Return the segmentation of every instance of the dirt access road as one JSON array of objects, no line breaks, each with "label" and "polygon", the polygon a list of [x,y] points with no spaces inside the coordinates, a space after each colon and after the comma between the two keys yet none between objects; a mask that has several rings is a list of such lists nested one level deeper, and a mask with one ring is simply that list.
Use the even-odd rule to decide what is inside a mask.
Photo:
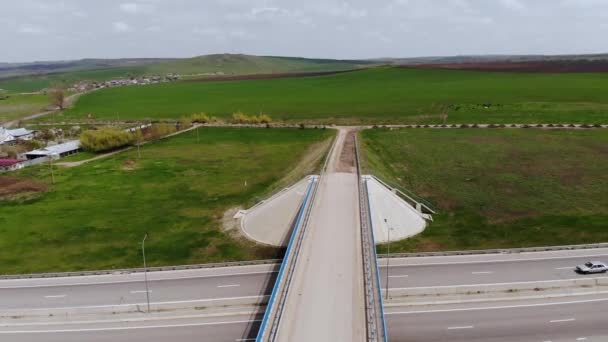
[{"label": "dirt access road", "polygon": [[358,178],[356,173],[354,143],[355,131],[351,128],[339,128],[335,147],[329,158],[326,173],[322,178],[296,266],[278,333],[278,341],[362,341],[366,340],[365,319],[365,309],[358,193]]}]

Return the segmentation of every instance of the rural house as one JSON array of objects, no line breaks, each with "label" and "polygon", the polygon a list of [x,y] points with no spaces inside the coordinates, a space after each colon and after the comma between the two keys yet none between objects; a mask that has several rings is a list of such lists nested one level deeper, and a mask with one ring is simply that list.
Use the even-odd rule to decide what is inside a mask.
[{"label": "rural house", "polygon": [[7,129],[0,126],[0,145],[5,144],[9,145],[17,143],[19,141],[24,141],[33,140],[35,131],[29,130],[24,128],[12,129]]},{"label": "rural house", "polygon": [[23,166],[22,165],[19,160],[15,159],[0,159],[0,172],[9,171],[13,171],[21,168]]}]

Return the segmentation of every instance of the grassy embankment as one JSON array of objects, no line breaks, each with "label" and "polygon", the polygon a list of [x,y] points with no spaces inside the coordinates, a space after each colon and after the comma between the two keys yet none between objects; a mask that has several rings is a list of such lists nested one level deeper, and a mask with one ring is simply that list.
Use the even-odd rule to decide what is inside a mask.
[{"label": "grassy embankment", "polygon": [[[324,143],[334,132],[330,130],[245,129],[208,128],[200,130],[200,143],[194,131],[142,147],[140,160],[135,149],[73,168],[56,168],[55,173],[56,183],[52,185],[48,165],[25,169],[10,177],[18,176],[22,183],[0,176],[0,183],[13,184],[0,200],[0,273],[13,273],[132,267],[141,266],[140,242],[145,232],[150,232],[146,250],[150,265],[167,265],[277,257],[281,250],[257,245],[222,229],[221,220],[226,209],[243,205],[247,207],[284,181],[284,175],[294,169],[303,156],[313,153],[320,157],[328,144]],[[320,161],[309,159],[306,165],[299,165],[299,176],[312,171]]]},{"label": "grassy embankment", "polygon": [[530,129],[526,130],[431,130],[409,129],[391,131],[379,129],[361,132],[368,168],[380,177],[396,183],[435,203],[439,212],[425,232],[411,239],[392,243],[391,252],[451,250],[577,244],[583,243],[608,242],[608,145],[608,130],[568,130],[554,131]]},{"label": "grassy embankment", "polygon": [[97,119],[113,119],[118,112],[121,119],[168,119],[203,111],[227,119],[235,110],[255,114],[262,112],[269,114],[276,120],[295,122],[336,123],[443,123],[442,113],[448,113],[446,123],[595,123],[608,121],[608,81],[605,74],[541,74],[495,73],[441,70],[425,70],[384,67],[328,76],[222,82],[185,82],[139,87],[114,88],[92,93],[82,97],[73,108],[66,111],[63,119],[82,119],[85,114],[93,113]]}]

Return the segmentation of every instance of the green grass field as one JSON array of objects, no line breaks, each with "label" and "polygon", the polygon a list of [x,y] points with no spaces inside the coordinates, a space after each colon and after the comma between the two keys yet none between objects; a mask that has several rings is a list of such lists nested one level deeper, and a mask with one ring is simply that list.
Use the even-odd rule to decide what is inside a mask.
[{"label": "green grass field", "polygon": [[77,119],[90,112],[100,119],[114,118],[118,112],[123,119],[172,118],[203,111],[224,118],[239,110],[251,113],[266,112],[279,121],[307,121],[319,123],[442,123],[441,113],[448,112],[447,123],[556,123],[560,122],[593,123],[608,121],[608,80],[604,74],[539,74],[493,73],[439,70],[425,70],[383,67],[348,73],[318,77],[256,80],[229,82],[175,83],[150,86],[108,89],[83,96],[74,107],[65,113],[66,117]]},{"label": "green grass field", "polygon": [[[313,150],[322,151],[329,145],[319,143],[331,137],[334,131],[326,130],[200,128],[200,143],[194,131],[142,147],[142,159],[138,160],[136,149],[74,168],[59,168],[55,170],[56,184],[51,184],[48,165],[25,169],[18,173],[24,190],[48,187],[47,192],[23,193],[0,196],[0,274],[13,273],[139,267],[141,258],[140,243],[145,232],[150,232],[146,250],[150,266],[278,257],[280,250],[261,246],[224,232],[220,222],[226,209],[253,203],[283,181],[285,174],[294,169],[303,156]],[[308,163],[298,173],[310,172],[319,163]],[[0,183],[16,184],[5,176],[0,176]]]},{"label": "green grass field", "polygon": [[13,120],[27,115],[43,111],[50,106],[50,99],[45,95],[16,95],[12,94],[8,98],[0,100],[0,123]]},{"label": "green grass field", "polygon": [[475,249],[576,244],[608,241],[608,144],[608,130],[565,130],[555,131],[531,129],[496,130],[486,129],[463,129],[441,130],[407,129],[390,131],[381,129],[363,131],[361,135],[369,170],[380,177],[400,185],[433,202],[439,211],[430,225],[420,236],[391,244],[391,252]]}]

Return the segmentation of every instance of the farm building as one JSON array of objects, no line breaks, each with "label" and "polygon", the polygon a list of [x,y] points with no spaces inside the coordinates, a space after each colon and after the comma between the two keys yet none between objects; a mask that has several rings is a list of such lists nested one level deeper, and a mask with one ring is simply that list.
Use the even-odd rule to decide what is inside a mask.
[{"label": "farm building", "polygon": [[44,157],[48,157],[59,158],[63,157],[79,152],[81,149],[80,140],[73,140],[60,144],[46,147],[46,148],[35,150],[25,153],[26,158],[29,160]]},{"label": "farm building", "polygon": [[0,172],[7,171],[11,171],[16,170],[21,168],[22,166],[19,160],[15,159],[0,159]]},{"label": "farm building", "polygon": [[12,129],[7,129],[0,126],[0,145],[5,144],[9,145],[17,143],[19,141],[23,141],[32,140],[34,136],[35,131],[29,130],[24,128]]}]

